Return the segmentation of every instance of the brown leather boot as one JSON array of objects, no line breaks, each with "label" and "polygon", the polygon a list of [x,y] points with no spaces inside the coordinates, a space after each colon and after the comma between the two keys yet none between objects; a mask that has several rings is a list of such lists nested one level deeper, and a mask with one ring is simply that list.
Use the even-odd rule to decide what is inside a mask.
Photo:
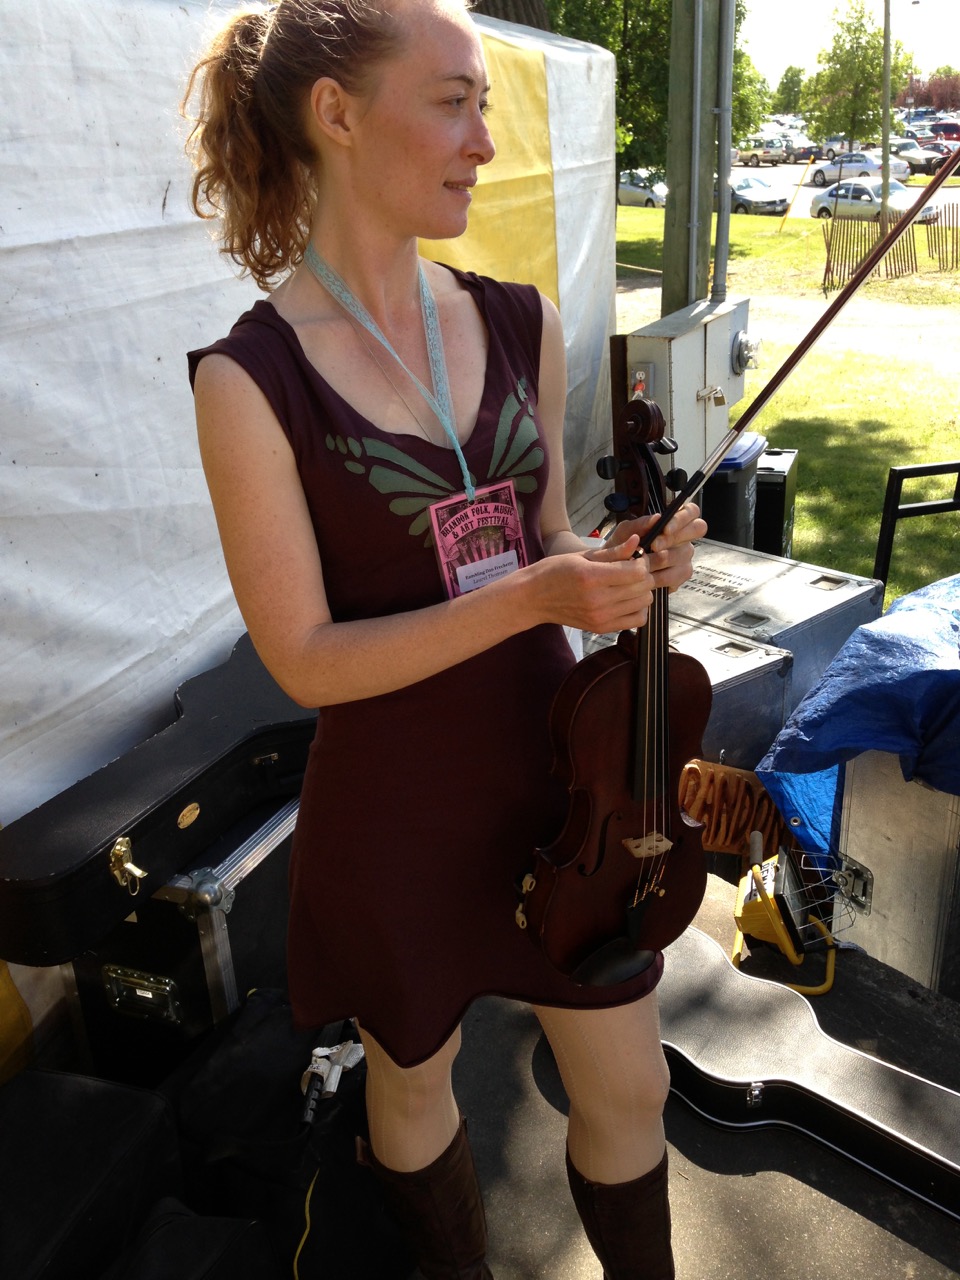
[{"label": "brown leather boot", "polygon": [[414,1172],[397,1172],[382,1165],[364,1142],[361,1158],[374,1172],[382,1189],[387,1209],[397,1221],[415,1257],[424,1280],[494,1280],[485,1260],[487,1237],[484,1209],[465,1123],[462,1119],[459,1128],[449,1147],[430,1165]]},{"label": "brown leather boot", "polygon": [[667,1152],[653,1170],[632,1181],[610,1185],[590,1182],[577,1171],[567,1153],[567,1175],[574,1201],[588,1239],[604,1268],[604,1280],[674,1280],[675,1273],[671,1244],[671,1224],[668,1196]]}]

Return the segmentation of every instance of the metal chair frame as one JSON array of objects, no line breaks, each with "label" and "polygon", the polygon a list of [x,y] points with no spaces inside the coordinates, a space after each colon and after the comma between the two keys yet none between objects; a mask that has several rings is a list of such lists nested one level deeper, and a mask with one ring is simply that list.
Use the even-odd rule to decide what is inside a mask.
[{"label": "metal chair frame", "polygon": [[[894,467],[890,469],[879,531],[873,577],[886,583],[889,570],[896,524],[901,519],[952,511],[960,511],[960,461]],[[903,483],[906,479],[953,473],[958,478],[951,498],[903,504],[901,500]]]}]

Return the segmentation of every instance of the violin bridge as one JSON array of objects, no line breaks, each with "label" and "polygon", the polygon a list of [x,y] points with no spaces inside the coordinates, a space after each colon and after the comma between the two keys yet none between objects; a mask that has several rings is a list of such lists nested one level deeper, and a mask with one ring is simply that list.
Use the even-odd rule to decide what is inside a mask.
[{"label": "violin bridge", "polygon": [[656,857],[668,853],[672,847],[672,842],[660,832],[651,832],[641,837],[629,837],[622,840],[623,846],[637,859]]}]

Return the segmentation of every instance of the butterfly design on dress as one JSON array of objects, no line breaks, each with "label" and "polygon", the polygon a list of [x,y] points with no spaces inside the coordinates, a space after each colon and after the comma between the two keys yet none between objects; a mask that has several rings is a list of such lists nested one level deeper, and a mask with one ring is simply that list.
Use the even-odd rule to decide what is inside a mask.
[{"label": "butterfly design on dress", "polygon": [[[408,531],[412,537],[423,536],[426,547],[433,545],[428,508],[438,500],[452,496],[459,489],[430,468],[417,462],[398,447],[382,439],[364,436],[357,438],[331,434],[326,437],[327,449],[342,454],[344,468],[353,475],[362,476],[382,495],[391,495],[388,508],[399,517],[409,520]],[[544,463],[544,453],[525,379],[520,379],[515,392],[508,394],[501,409],[485,477],[470,476],[478,487],[499,480],[512,479],[522,514],[522,493],[533,493],[538,487],[537,473]]]}]

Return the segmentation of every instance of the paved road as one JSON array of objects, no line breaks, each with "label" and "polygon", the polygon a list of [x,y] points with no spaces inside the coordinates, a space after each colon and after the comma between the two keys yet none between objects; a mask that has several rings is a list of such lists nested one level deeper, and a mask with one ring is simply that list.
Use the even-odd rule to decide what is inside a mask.
[{"label": "paved road", "polygon": [[[859,370],[872,369],[885,389],[896,386],[906,395],[922,383],[923,376],[940,377],[955,366],[960,344],[960,306],[917,306],[856,296],[849,301],[817,344],[817,351],[843,351],[862,355],[868,363],[857,362]],[[784,343],[792,347],[809,331],[828,305],[824,299],[750,295],[750,329],[766,343]],[[660,318],[660,275],[652,273],[617,281],[617,333],[630,333]]]}]

